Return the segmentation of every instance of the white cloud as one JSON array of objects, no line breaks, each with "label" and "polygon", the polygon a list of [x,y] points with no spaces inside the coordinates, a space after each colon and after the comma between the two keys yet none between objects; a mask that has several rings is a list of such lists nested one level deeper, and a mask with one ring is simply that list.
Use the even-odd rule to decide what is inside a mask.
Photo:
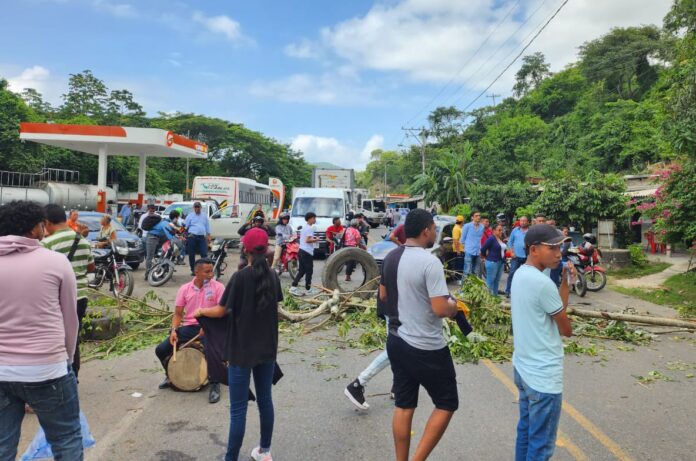
[{"label": "white cloud", "polygon": [[300,59],[308,59],[317,58],[320,53],[319,49],[318,44],[307,39],[303,37],[303,39],[296,43],[290,43],[284,47],[284,53],[288,56]]},{"label": "white cloud", "polygon": [[7,78],[10,90],[16,93],[20,93],[25,89],[32,88],[41,93],[45,101],[55,104],[59,102],[62,86],[65,84],[52,77],[50,71],[45,67],[38,65],[26,68],[17,74],[13,76],[8,72],[9,77]]},{"label": "white cloud", "polygon": [[[352,18],[321,30],[319,43],[356,67],[380,71],[404,73],[414,81],[445,82],[451,79],[467,88],[481,89],[485,87],[522,48],[523,44],[560,5],[561,0],[547,1],[525,26],[521,23],[541,5],[541,0],[522,2],[506,20],[502,21],[515,2],[494,0],[404,0],[397,2],[376,3],[364,16]],[[643,24],[660,24],[673,0],[616,0],[601,2],[594,0],[572,0],[559,14],[526,52],[530,54],[536,51],[544,52],[554,71],[577,59],[577,48],[586,41],[595,39],[615,27],[637,26]],[[515,64],[507,73],[497,90],[509,91],[514,73],[520,65]],[[500,21],[500,26],[474,58],[474,53]]]},{"label": "white cloud", "polygon": [[324,105],[362,106],[377,105],[376,91],[372,87],[363,85],[357,74],[351,71],[349,65],[330,72],[326,72],[320,75],[303,74],[294,74],[284,78],[268,81],[255,81],[250,88],[251,94],[258,97],[274,99],[286,102],[295,102]]},{"label": "white cloud", "polygon": [[229,41],[233,42],[237,42],[245,38],[241,31],[240,23],[225,15],[211,16],[206,16],[200,11],[193,12],[193,19],[195,22],[200,24],[212,34],[221,35]]},{"label": "white cloud", "polygon": [[125,3],[113,3],[106,0],[93,0],[93,6],[98,9],[114,16],[119,17],[133,17],[137,16],[137,12],[133,6],[129,4]]},{"label": "white cloud", "polygon": [[371,152],[382,147],[384,139],[382,135],[374,135],[367,141],[362,149],[346,145],[342,143],[337,139],[333,137],[324,137],[307,134],[301,134],[292,139],[291,148],[303,152],[306,160],[311,163],[316,162],[329,162],[347,168],[364,169],[365,165],[369,162]]}]

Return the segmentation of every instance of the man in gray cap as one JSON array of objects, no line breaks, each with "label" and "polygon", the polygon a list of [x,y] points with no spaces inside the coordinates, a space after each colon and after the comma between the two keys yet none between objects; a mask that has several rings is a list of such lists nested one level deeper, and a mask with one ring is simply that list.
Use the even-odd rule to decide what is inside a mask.
[{"label": "man in gray cap", "polygon": [[561,335],[568,337],[572,335],[571,323],[566,312],[569,296],[569,278],[575,277],[575,270],[571,263],[563,267],[560,290],[543,271],[558,267],[561,261],[560,245],[569,239],[553,227],[546,224],[537,224],[529,229],[524,238],[527,260],[516,272],[511,287],[511,302],[514,348],[513,360],[514,370],[514,380],[519,392],[520,417],[517,430],[515,459],[548,460],[553,454],[562,405],[563,367],[564,350]]}]

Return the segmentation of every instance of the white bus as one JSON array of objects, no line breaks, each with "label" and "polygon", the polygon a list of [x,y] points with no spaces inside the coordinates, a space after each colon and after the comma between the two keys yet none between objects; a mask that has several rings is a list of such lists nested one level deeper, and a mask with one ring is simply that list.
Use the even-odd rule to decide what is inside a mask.
[{"label": "white bus", "polygon": [[210,217],[211,236],[215,238],[234,239],[239,238],[238,229],[249,220],[258,209],[263,211],[268,221],[273,221],[277,218],[284,199],[284,186],[278,178],[269,178],[269,185],[262,184],[247,178],[215,177],[196,177],[193,182],[192,195],[193,199],[212,199],[218,202],[220,209]]}]

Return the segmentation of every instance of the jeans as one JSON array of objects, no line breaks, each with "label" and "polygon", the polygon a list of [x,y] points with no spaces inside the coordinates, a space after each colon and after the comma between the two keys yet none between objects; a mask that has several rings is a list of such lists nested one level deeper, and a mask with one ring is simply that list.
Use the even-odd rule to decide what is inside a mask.
[{"label": "jeans", "polygon": [[303,276],[305,276],[305,288],[310,291],[313,272],[313,255],[303,250],[299,250],[298,257],[299,261],[299,269],[297,274],[292,284],[293,287],[297,287],[299,283]]},{"label": "jeans", "polygon": [[189,257],[189,262],[192,274],[194,271],[194,266],[196,259],[196,253],[198,252],[202,258],[206,258],[208,248],[206,236],[200,235],[190,234],[186,241],[186,252]]},{"label": "jeans", "polygon": [[506,289],[505,293],[508,298],[510,296],[512,279],[516,270],[521,266],[526,263],[526,257],[522,258],[514,257],[516,258],[511,258],[510,268],[507,280]]},{"label": "jeans", "polygon": [[480,261],[480,255],[472,255],[465,252],[464,259],[464,266],[463,270],[464,278],[471,274],[477,274],[478,272]]},{"label": "jeans", "polygon": [[551,394],[538,392],[527,385],[515,368],[514,375],[514,380],[519,392],[519,403],[520,417],[517,429],[517,437],[515,451],[515,461],[545,461],[551,458],[554,452],[556,438],[562,407],[562,394]]},{"label": "jeans", "polygon": [[360,385],[365,385],[380,372],[391,364],[386,350],[384,350],[371,362],[369,366],[362,371],[358,377]]},{"label": "jeans", "polygon": [[156,254],[157,250],[160,245],[160,237],[150,234],[148,234],[145,239],[146,259],[146,270],[150,270],[153,264],[153,260]]},{"label": "jeans", "polygon": [[29,405],[37,416],[40,424],[46,435],[46,439],[50,443],[55,460],[71,461],[83,459],[83,446],[79,415],[79,404],[76,378],[72,371],[62,377],[42,382],[31,383],[19,382],[0,382],[0,461],[15,461],[20,436],[21,424],[25,414],[25,404]]},{"label": "jeans", "polygon": [[462,274],[464,261],[464,257],[461,253],[457,255],[455,252],[455,256],[452,260],[452,270],[455,271],[455,278],[456,280],[460,280],[462,278]]},{"label": "jeans", "polygon": [[499,283],[503,272],[504,265],[503,261],[494,261],[486,260],[485,264],[486,272],[486,282],[490,292],[493,296],[497,296],[498,294]]},{"label": "jeans", "polygon": [[274,421],[274,409],[272,399],[272,383],[275,365],[274,361],[253,366],[253,368],[232,366],[228,367],[230,403],[230,426],[227,451],[225,461],[237,461],[239,456],[245,432],[246,417],[248,405],[250,375],[253,373],[259,414],[261,435],[259,445],[262,450],[270,450]]}]

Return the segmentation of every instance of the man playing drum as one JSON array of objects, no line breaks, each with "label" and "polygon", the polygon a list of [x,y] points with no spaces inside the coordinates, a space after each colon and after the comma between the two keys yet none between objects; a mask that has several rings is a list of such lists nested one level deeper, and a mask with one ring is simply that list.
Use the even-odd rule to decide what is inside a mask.
[{"label": "man playing drum", "polygon": [[[176,307],[172,320],[172,328],[169,337],[157,346],[155,353],[167,372],[166,360],[173,352],[176,344],[182,345],[199,335],[203,336],[203,331],[194,315],[195,311],[199,308],[205,308],[217,306],[225,289],[223,284],[213,279],[213,260],[203,258],[196,261],[194,265],[194,279],[180,287],[175,302]],[[210,382],[209,403],[217,403],[220,398],[220,386],[218,382]],[[168,376],[159,386],[160,390],[171,386],[170,380]]]}]

